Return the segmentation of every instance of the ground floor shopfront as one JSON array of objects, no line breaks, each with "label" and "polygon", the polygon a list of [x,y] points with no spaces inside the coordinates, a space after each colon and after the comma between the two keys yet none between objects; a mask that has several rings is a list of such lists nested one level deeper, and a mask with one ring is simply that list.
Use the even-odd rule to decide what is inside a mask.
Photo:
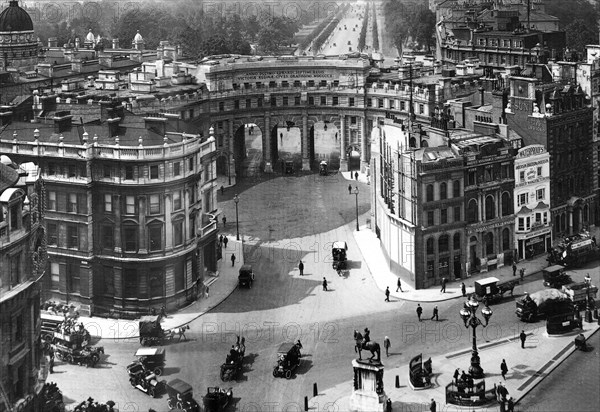
[{"label": "ground floor shopfront", "polygon": [[552,229],[549,227],[545,227],[535,230],[530,231],[532,232],[516,234],[515,236],[517,248],[518,259],[530,259],[550,251],[552,246]]}]

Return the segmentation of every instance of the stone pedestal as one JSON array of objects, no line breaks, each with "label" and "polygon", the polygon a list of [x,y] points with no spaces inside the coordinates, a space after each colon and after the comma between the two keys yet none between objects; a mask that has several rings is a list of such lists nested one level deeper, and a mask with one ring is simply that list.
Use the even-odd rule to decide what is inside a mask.
[{"label": "stone pedestal", "polygon": [[385,405],[387,398],[383,386],[383,380],[384,366],[380,363],[371,363],[364,361],[353,360],[352,364],[354,372],[354,380],[353,391],[349,403],[349,411],[355,412],[385,411]]}]

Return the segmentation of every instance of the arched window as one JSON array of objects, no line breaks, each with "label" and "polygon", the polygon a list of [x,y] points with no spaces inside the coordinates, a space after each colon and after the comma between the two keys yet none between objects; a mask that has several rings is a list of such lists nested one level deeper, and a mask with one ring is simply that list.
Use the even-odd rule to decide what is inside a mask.
[{"label": "arched window", "polygon": [[434,254],[434,243],[433,238],[428,238],[427,241],[426,246],[427,254]]},{"label": "arched window", "polygon": [[488,232],[484,237],[484,247],[486,255],[490,255],[494,254],[494,237],[492,232]]},{"label": "arched window", "polygon": [[447,235],[442,235],[438,240],[438,253],[448,252],[449,244],[449,236]]},{"label": "arched window", "polygon": [[440,185],[440,199],[446,199],[447,197],[447,184],[444,182],[443,181]]},{"label": "arched window", "polygon": [[511,202],[510,200],[510,196],[508,192],[504,192],[502,195],[501,199],[502,207],[502,216],[506,216],[510,214],[510,206]]},{"label": "arched window", "polygon": [[459,180],[455,180],[453,183],[453,197],[460,197],[460,182]]},{"label": "arched window", "polygon": [[430,184],[426,186],[426,201],[433,201],[434,199],[434,191],[433,186],[434,185]]},{"label": "arched window", "polygon": [[460,250],[461,248],[461,234],[458,232],[453,235],[453,249],[456,250]]},{"label": "arched window", "polygon": [[494,197],[492,196],[487,196],[485,200],[485,216],[486,220],[490,220],[495,218],[495,212]]},{"label": "arched window", "polygon": [[467,213],[467,220],[469,223],[473,223],[478,221],[479,220],[478,209],[477,201],[475,199],[471,199],[468,204]]},{"label": "arched window", "polygon": [[502,232],[502,247],[503,251],[506,251],[510,249],[510,231],[508,228],[504,228]]}]

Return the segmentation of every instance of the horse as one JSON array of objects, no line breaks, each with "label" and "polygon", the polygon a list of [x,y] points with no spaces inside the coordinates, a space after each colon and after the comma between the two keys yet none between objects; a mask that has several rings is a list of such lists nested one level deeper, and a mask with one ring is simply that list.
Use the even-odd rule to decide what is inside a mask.
[{"label": "horse", "polygon": [[355,349],[355,353],[359,353],[359,360],[362,360],[361,353],[362,350],[369,350],[372,355],[369,359],[371,363],[376,353],[377,357],[376,361],[380,363],[380,358],[381,352],[379,343],[371,341],[367,342],[364,342],[364,339],[361,333],[356,330],[354,330]]}]

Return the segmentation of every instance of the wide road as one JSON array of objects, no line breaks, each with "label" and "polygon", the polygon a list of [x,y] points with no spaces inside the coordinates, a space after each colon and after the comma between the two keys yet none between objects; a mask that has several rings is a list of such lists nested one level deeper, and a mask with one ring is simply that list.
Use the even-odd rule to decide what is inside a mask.
[{"label": "wide road", "polygon": [[[253,265],[257,277],[252,289],[237,290],[224,302],[192,323],[187,335],[190,341],[167,345],[167,367],[164,378],[168,380],[178,377],[192,384],[198,401],[209,386],[221,385],[233,388],[235,403],[229,410],[248,411],[280,411],[293,404],[296,410],[302,410],[304,396],[311,396],[314,382],[322,390],[352,379],[351,360],[355,358],[352,337],[353,330],[371,329],[372,340],[382,343],[384,335],[390,336],[393,347],[391,357],[383,360],[387,367],[405,364],[415,355],[421,353],[427,357],[470,347],[470,336],[458,313],[463,303],[461,299],[440,303],[440,321],[416,322],[415,303],[394,300],[384,303],[384,293],[375,286],[352,235],[356,220],[355,196],[348,194],[348,182],[338,175],[325,176],[312,175],[242,179],[238,182],[240,231],[245,240],[245,261]],[[129,342],[104,340],[97,343],[105,347],[108,357],[98,368],[88,369],[72,365],[58,364],[50,380],[58,383],[68,400],[83,400],[90,396],[101,401],[112,399],[125,411],[165,410],[166,398],[152,399],[129,385],[125,367],[139,346],[135,339]],[[488,327],[478,334],[480,342],[518,334],[521,329],[541,328],[542,324],[520,324],[514,314],[514,298],[493,306],[494,314]],[[292,379],[274,378],[272,374],[279,343],[301,339],[304,346],[302,364]],[[221,383],[218,372],[237,334],[246,337],[246,357],[244,369],[237,381]],[[344,239],[348,244],[350,270],[339,278],[331,266],[331,242]],[[359,189],[359,220],[362,226],[369,217],[369,186],[353,182]],[[541,289],[541,278],[534,276],[515,289],[515,296]],[[218,199],[227,216],[235,216],[235,207],[232,200],[233,190]],[[305,264],[305,276],[299,277],[297,265],[301,258]],[[430,316],[434,304],[424,304],[424,319]],[[323,276],[329,281],[329,291],[322,291]],[[583,278],[586,268],[572,274],[576,279]]]},{"label": "wide road", "polygon": [[323,45],[317,54],[332,55],[336,55],[345,54],[358,51],[358,41],[363,22],[366,4],[355,4],[340,22],[328,39]]}]

